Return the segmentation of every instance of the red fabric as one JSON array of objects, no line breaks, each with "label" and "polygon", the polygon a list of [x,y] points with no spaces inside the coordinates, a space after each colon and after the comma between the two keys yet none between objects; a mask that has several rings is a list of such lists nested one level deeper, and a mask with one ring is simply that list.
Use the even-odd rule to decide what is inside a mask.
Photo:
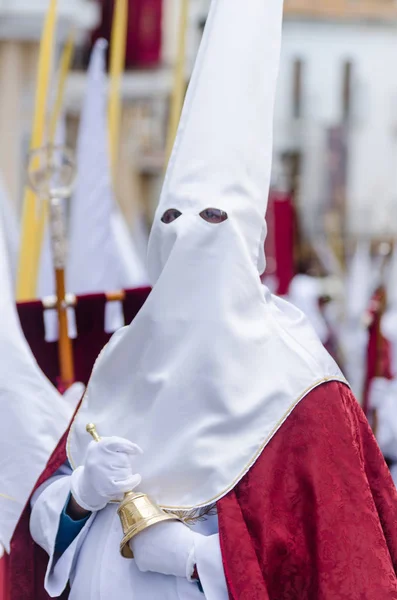
[{"label": "red fabric", "polygon": [[[46,554],[32,542],[29,533],[29,524],[30,512],[28,506],[16,529],[11,546],[11,555],[0,561],[0,600],[48,600],[43,586],[46,560]],[[97,356],[111,336],[104,331],[104,324],[106,297],[102,294],[79,296],[75,310],[78,336],[73,345],[75,362],[76,380],[87,383]],[[43,307],[41,301],[19,303],[18,311],[23,331],[39,365],[48,378],[56,385],[59,373],[57,343],[47,343],[44,338],[44,330]],[[150,292],[149,288],[126,290],[123,306],[126,323],[130,323],[142,307]],[[54,473],[66,459],[65,440],[64,436],[36,487]],[[9,575],[12,577],[12,585],[8,586]]]},{"label": "red fabric", "polygon": [[[30,506],[28,502],[15,531],[11,544],[11,550],[9,558],[8,585],[8,595],[0,599],[1,600],[50,600],[44,589],[44,579],[48,557],[44,551],[33,542],[29,532]],[[66,432],[48,463],[45,470],[37,483],[36,488],[54,474],[66,460],[66,441],[68,432]],[[67,590],[60,598],[66,600],[68,596]]]},{"label": "red fabric", "polygon": [[106,298],[105,294],[85,295],[79,298],[75,308],[76,325],[78,334],[77,339],[73,342],[75,373],[76,381],[82,381],[86,383],[90,377],[93,365],[100,352],[110,339],[110,335],[105,332],[105,316]]},{"label": "red fabric", "polygon": [[[136,67],[141,68],[155,67],[159,65],[161,61],[162,33],[162,0],[128,0],[128,9],[129,13],[128,18],[126,52],[126,68],[132,68]],[[102,0],[102,21],[100,26],[93,38],[103,37],[110,41],[112,27],[114,0]]]},{"label": "red fabric", "polygon": [[[75,309],[78,337],[73,342],[76,380],[86,384],[90,376],[95,360],[105,344],[109,341],[110,335],[104,331],[106,296],[102,294],[79,295]],[[17,307],[22,328],[26,338],[40,367],[53,384],[57,385],[59,375],[58,346],[56,342],[52,343],[45,342],[45,334],[42,301],[19,303]],[[150,292],[150,288],[140,288],[126,291],[123,307],[126,323],[130,323],[142,307]]]},{"label": "red fabric", "polygon": [[376,377],[392,378],[391,353],[391,346],[387,339],[381,334],[381,321],[383,313],[384,299],[385,292],[381,287],[375,293],[371,301],[370,306],[368,311],[370,320],[367,350],[367,365],[364,390],[363,410],[368,417],[369,409],[369,393],[372,380]]},{"label": "red fabric", "polygon": [[126,63],[127,67],[135,66],[144,67],[153,67],[159,65],[161,58],[162,32],[162,0],[130,0],[129,4],[131,13],[128,30],[126,56]]},{"label": "red fabric", "polygon": [[397,493],[386,465],[363,413],[347,387],[334,381],[321,386],[309,394],[295,409],[241,483],[218,504],[220,535],[225,571],[231,600],[397,600]]},{"label": "red fabric", "polygon": [[[218,503],[219,527],[224,567],[231,600],[397,600],[397,493],[386,465],[363,413],[347,387],[337,382],[329,382],[311,392],[296,408],[271,441],[255,464],[237,487]],[[37,549],[26,556],[28,530],[19,525],[13,543],[13,550],[19,548],[20,562],[14,556],[11,600],[48,600],[41,587],[45,564],[43,553]],[[56,451],[41,480],[52,474],[65,458],[63,441]],[[30,540],[28,547],[32,550],[35,546]]]},{"label": "red fabric", "polygon": [[150,288],[139,288],[141,289],[127,290],[125,293],[125,298],[123,304],[123,309],[125,321],[126,324],[130,324],[137,315],[143,306],[146,300],[150,293]]},{"label": "red fabric", "polygon": [[8,569],[8,556],[4,555],[0,560],[0,600],[7,600],[8,596],[8,575],[7,577]]},{"label": "red fabric", "polygon": [[266,274],[276,276],[278,283],[277,294],[282,295],[287,295],[290,283],[295,273],[294,264],[294,248],[295,214],[292,196],[289,194],[273,191],[270,193],[267,215],[268,233],[265,248],[267,260],[267,269]]}]

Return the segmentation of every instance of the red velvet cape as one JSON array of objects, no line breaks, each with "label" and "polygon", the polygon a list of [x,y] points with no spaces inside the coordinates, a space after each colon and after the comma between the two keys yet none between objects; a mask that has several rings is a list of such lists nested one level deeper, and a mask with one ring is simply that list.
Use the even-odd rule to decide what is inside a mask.
[{"label": "red velvet cape", "polygon": [[[386,465],[364,415],[347,386],[331,381],[315,389],[299,404],[271,441],[255,464],[237,487],[218,503],[219,527],[224,567],[231,600],[397,600],[397,493]],[[43,600],[47,597],[42,588],[44,565],[41,552],[27,537],[29,515],[26,511],[19,524],[12,543],[11,562],[11,600]],[[41,480],[50,475],[65,460],[65,440],[63,440],[51,460]]]}]

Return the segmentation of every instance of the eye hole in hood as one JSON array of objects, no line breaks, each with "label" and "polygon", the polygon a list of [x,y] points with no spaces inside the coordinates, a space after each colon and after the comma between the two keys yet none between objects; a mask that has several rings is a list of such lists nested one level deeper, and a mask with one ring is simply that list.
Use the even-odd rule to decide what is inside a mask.
[{"label": "eye hole in hood", "polygon": [[170,224],[171,223],[180,217],[182,214],[179,210],[170,208],[163,215],[161,219],[162,222],[166,224]]},{"label": "eye hole in hood", "polygon": [[228,215],[226,212],[216,208],[207,208],[200,213],[200,217],[209,223],[216,224],[220,224],[228,219]]}]

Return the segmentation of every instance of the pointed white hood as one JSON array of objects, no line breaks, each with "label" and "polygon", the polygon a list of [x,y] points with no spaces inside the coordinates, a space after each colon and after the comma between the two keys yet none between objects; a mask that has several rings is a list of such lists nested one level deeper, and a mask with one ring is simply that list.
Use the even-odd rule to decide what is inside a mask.
[{"label": "pointed white hood", "polygon": [[[265,226],[264,217],[267,205],[271,170],[273,126],[273,112],[280,53],[282,1],[249,0],[245,3],[213,1],[209,18],[182,114],[180,125],[151,235],[149,250],[149,266],[152,280],[156,280],[167,258],[171,235],[165,237],[160,218],[167,208],[180,209],[186,221],[197,216],[204,209],[214,207],[226,211],[231,219],[228,225],[234,228],[254,264],[258,264],[260,272],[264,271],[264,249]],[[187,230],[179,224],[179,229]]]},{"label": "pointed white hood", "polygon": [[71,205],[69,252],[66,271],[67,291],[76,294],[112,291],[147,285],[147,277],[139,256],[135,249],[130,233],[115,199],[112,183],[108,145],[107,102],[106,58],[107,42],[100,38],[93,47],[87,78],[87,89],[81,116],[77,150],[77,164],[78,168],[76,188]]},{"label": "pointed white hood", "polygon": [[67,428],[78,401],[76,397],[67,399],[61,396],[40,370],[24,337],[16,311],[8,261],[3,223],[0,217],[0,280],[1,284],[0,307],[0,494],[0,543],[8,551],[11,538],[22,512],[35,484],[45,467],[60,438]]},{"label": "pointed white hood", "polygon": [[130,326],[116,333],[97,361],[83,404],[71,429],[68,442],[69,459],[74,467],[81,465],[90,439],[85,430],[86,423],[94,421],[101,435],[119,435],[135,441],[145,450],[139,468],[142,475],[142,489],[165,508],[188,510],[213,503],[227,493],[243,476],[293,409],[309,390],[328,379],[344,379],[299,310],[272,297],[259,281],[264,265],[265,214],[271,170],[273,109],[281,41],[282,0],[213,0],[201,47],[191,81],[165,183],[149,241],[149,267],[154,288],[146,304]]}]

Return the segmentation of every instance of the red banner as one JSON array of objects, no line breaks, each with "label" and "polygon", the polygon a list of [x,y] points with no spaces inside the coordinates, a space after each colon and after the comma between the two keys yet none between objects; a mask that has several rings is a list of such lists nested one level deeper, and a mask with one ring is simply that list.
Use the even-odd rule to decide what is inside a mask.
[{"label": "red banner", "polygon": [[286,295],[291,281],[294,275],[294,247],[295,225],[295,211],[291,194],[273,191],[270,194],[266,219],[267,221],[268,231],[265,248],[267,263],[266,275],[276,276],[277,282],[277,294],[282,295]]},{"label": "red banner", "polygon": [[[161,60],[162,34],[162,0],[129,0],[128,4],[129,10],[126,56],[126,68],[148,68],[158,66]],[[103,37],[110,42],[113,14],[114,0],[101,0],[102,10],[102,21],[100,26],[94,36],[95,41],[98,37]]]},{"label": "red banner", "polygon": [[[105,294],[91,294],[79,296],[74,310],[76,319],[77,337],[73,342],[73,349],[76,381],[87,383],[97,356],[110,338],[110,334],[105,332],[105,310],[107,302]],[[17,307],[22,328],[26,338],[40,367],[53,384],[57,385],[60,372],[58,360],[58,342],[47,342],[45,338],[44,309],[41,301],[19,303]],[[126,290],[123,302],[124,323],[129,324],[140,310],[150,292],[149,288]]]},{"label": "red banner", "polygon": [[382,335],[381,328],[381,321],[385,304],[385,291],[383,287],[376,291],[371,300],[368,312],[370,317],[369,334],[367,349],[367,356],[366,375],[364,389],[363,409],[367,417],[369,412],[369,394],[372,381],[375,377],[380,377],[388,379],[392,379],[391,357],[391,351],[390,344],[386,338]]}]

